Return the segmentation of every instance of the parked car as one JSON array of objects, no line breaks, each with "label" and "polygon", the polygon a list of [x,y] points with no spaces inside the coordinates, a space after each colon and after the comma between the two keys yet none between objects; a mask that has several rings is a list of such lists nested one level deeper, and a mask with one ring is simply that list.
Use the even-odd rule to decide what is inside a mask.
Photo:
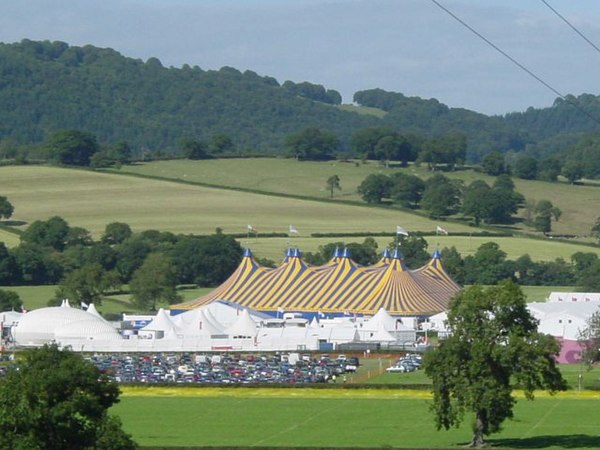
[{"label": "parked car", "polygon": [[356,372],[356,369],[357,371],[359,365],[359,361],[357,357],[349,357],[345,362],[345,368],[346,372]]},{"label": "parked car", "polygon": [[397,364],[386,369],[386,372],[391,373],[403,373],[408,371],[406,367],[407,366],[405,366],[401,364]]}]

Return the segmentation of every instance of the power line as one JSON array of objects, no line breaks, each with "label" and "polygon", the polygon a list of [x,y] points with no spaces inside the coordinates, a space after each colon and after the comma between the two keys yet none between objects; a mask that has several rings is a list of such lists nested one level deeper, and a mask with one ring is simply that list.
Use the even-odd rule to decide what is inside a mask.
[{"label": "power line", "polygon": [[526,67],[496,45],[457,16],[451,11],[445,7],[436,0],[430,0],[437,6],[482,40],[517,66],[566,102],[574,107],[593,121],[600,125],[600,120],[583,109],[575,102],[571,100]]},{"label": "power line", "polygon": [[573,25],[562,15],[555,9],[545,0],[541,0],[541,2],[547,6],[551,11],[561,19],[574,31],[589,44],[599,53],[600,53],[600,48],[597,46],[581,32]]}]

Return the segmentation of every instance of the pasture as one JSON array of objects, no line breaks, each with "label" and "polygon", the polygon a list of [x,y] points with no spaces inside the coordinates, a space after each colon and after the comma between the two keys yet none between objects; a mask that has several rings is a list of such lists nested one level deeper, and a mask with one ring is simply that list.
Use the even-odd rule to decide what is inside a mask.
[{"label": "pasture", "polygon": [[1,228],[0,229],[0,242],[4,242],[5,246],[9,248],[14,247],[18,245],[20,241],[20,237],[16,234],[5,230]]},{"label": "pasture", "polygon": [[[235,159],[196,161],[179,160],[154,162],[122,167],[121,171],[139,174],[206,183],[216,185],[261,190],[261,191],[324,198],[330,195],[326,187],[326,181],[329,176],[336,174],[340,177],[342,190],[334,192],[334,199],[359,201],[360,197],[356,191],[358,186],[369,173],[389,174],[399,171],[414,174],[424,179],[432,176],[425,166],[410,166],[406,168],[387,168],[376,162],[371,161],[363,163],[332,161],[328,162],[301,162],[291,159],[262,159]],[[527,200],[550,200],[563,211],[559,221],[553,224],[553,231],[558,234],[568,234],[582,236],[589,236],[591,227],[598,216],[597,208],[590,207],[600,202],[600,187],[592,183],[584,185],[572,185],[562,182],[552,183],[514,178],[516,190],[524,195]],[[443,172],[448,177],[463,180],[466,185],[476,179],[484,180],[491,185],[495,178],[470,170],[452,172]],[[525,211],[521,210],[521,215],[525,216]]]},{"label": "pasture", "polygon": [[[465,445],[470,439],[470,421],[468,417],[460,428],[447,431],[436,431],[429,407],[431,401],[428,392],[396,389],[371,389],[251,388],[124,388],[120,403],[110,410],[121,418],[124,427],[142,446],[303,447],[436,448],[454,448]],[[553,397],[540,393],[532,403],[519,396],[514,420],[505,422],[504,431],[489,438],[490,445],[506,448],[596,448],[600,446],[600,439],[597,435],[597,406],[600,394],[587,392],[566,392]]]},{"label": "pasture", "polygon": [[[424,237],[428,244],[428,250],[430,254],[436,249],[455,246],[463,258],[469,255],[473,255],[482,244],[489,242],[494,242],[498,244],[501,250],[507,253],[507,259],[515,260],[527,252],[533,261],[552,261],[558,258],[562,258],[569,262],[572,255],[577,252],[591,252],[600,255],[600,247],[583,246],[578,244],[545,239],[529,239],[521,237],[454,236],[433,235]],[[333,242],[354,243],[360,243],[364,242],[364,237],[320,237],[316,238],[300,235],[286,238],[247,237],[238,239],[243,247],[250,248],[255,256],[268,258],[278,263],[283,259],[286,249],[290,247],[297,247],[303,252],[316,252],[319,247]],[[390,244],[394,243],[394,238],[390,236],[374,236],[381,252]],[[452,232],[454,227],[447,225],[447,229]]]},{"label": "pasture", "polygon": [[[246,233],[248,224],[252,224],[261,232],[287,232],[290,224],[294,225],[302,235],[318,232],[394,232],[398,223],[409,230],[435,230],[436,222],[420,216],[389,209],[302,200],[203,187],[173,182],[63,168],[35,166],[0,167],[3,195],[7,196],[15,207],[14,219],[28,224],[35,220],[42,220],[58,215],[66,219],[70,225],[86,228],[96,237],[100,236],[107,224],[116,221],[128,223],[135,231],[154,229],[179,233],[212,234],[218,226],[226,233]],[[465,232],[475,230],[465,225],[456,224],[452,229]]]}]

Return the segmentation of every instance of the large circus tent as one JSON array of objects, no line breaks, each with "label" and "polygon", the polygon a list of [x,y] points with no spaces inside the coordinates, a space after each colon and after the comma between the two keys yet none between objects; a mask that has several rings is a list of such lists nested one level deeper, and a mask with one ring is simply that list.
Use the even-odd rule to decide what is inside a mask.
[{"label": "large circus tent", "polygon": [[227,280],[208,294],[191,301],[172,306],[172,311],[193,309],[218,301],[232,302],[243,307],[266,312],[292,311],[311,314],[326,313],[334,314],[375,315],[381,308],[394,316],[429,316],[447,310],[449,301],[462,288],[445,272],[440,259],[440,254],[437,250],[428,263],[415,270],[407,269],[399,249],[391,253],[387,250],[376,264],[369,266],[360,266],[352,260],[347,249],[337,250],[330,261],[321,266],[312,266],[303,261],[301,253],[298,249],[288,249],[284,261],[276,268],[262,267],[253,257],[251,251],[247,249],[239,266]]}]

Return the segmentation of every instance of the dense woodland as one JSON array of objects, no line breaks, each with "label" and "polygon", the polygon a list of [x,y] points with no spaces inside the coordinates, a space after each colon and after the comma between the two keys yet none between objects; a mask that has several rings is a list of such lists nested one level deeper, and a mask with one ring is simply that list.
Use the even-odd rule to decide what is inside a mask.
[{"label": "dense woodland", "polygon": [[[0,160],[16,156],[16,147],[40,145],[55,131],[69,129],[90,132],[105,144],[127,143],[135,159],[181,152],[181,140],[188,139],[203,142],[215,141],[215,136],[227,136],[230,150],[246,154],[280,154],[286,152],[286,137],[307,128],[316,127],[337,137],[336,155],[366,156],[352,147],[352,136],[360,130],[375,127],[387,127],[407,140],[414,136],[430,141],[447,136],[464,136],[466,147],[465,162],[479,162],[491,151],[506,155],[508,163],[525,153],[539,160],[553,156],[568,160],[571,148],[578,148],[577,162],[583,157],[598,160],[598,135],[592,134],[600,129],[600,102],[600,98],[589,94],[557,100],[553,107],[491,117],[461,108],[450,108],[434,99],[424,99],[376,89],[357,92],[354,97],[355,104],[381,109],[382,116],[362,114],[339,108],[341,98],[338,92],[316,84],[286,80],[282,83],[271,77],[227,67],[214,71],[186,65],[180,68],[164,67],[156,57],[143,61],[122,56],[118,51],[90,46],[77,47],[61,42],[23,40],[19,43],[0,45]],[[29,156],[38,156],[32,149]]]}]

